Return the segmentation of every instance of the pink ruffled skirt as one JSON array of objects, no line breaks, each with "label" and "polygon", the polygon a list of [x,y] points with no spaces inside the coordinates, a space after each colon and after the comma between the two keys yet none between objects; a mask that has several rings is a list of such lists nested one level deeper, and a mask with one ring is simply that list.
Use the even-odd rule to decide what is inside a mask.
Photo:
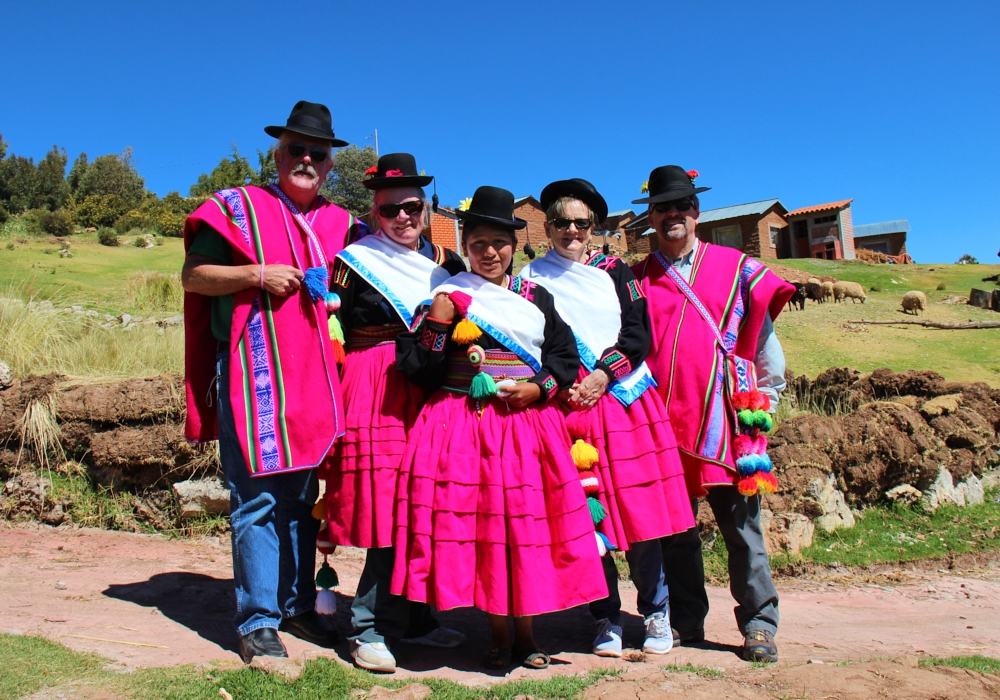
[{"label": "pink ruffled skirt", "polygon": [[466,395],[439,390],[429,399],[412,430],[400,474],[396,539],[397,557],[390,592],[445,609],[474,606],[492,614],[521,616],[540,614],[565,609],[605,597],[607,593],[597,548],[594,527],[570,451],[570,442],[561,411],[552,404],[517,410],[498,400],[483,401],[481,414]]},{"label": "pink ruffled skirt", "polygon": [[401,461],[405,451],[407,433],[416,420],[426,395],[425,390],[413,384],[395,368],[395,344],[388,342],[364,349],[348,350],[343,369],[342,386],[345,414],[345,434],[335,445],[334,451],[319,475],[326,480],[326,498],[329,538],[334,544],[368,548],[388,547],[393,545],[396,494]]},{"label": "pink ruffled skirt", "polygon": [[[685,472],[666,410],[656,390],[649,389],[627,408],[606,392],[591,410],[569,412],[567,424],[573,438],[583,439],[597,449],[600,459],[596,469],[600,490],[595,497],[601,502],[608,516],[597,527],[618,549],[627,550],[629,544],[662,537],[686,530],[695,525],[685,480]],[[589,373],[582,367],[578,382]]]}]

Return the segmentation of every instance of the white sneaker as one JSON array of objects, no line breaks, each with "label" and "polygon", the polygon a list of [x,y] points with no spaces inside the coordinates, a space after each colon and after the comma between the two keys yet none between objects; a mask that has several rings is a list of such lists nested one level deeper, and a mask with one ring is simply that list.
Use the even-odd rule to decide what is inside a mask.
[{"label": "white sneaker", "polygon": [[356,647],[352,652],[352,656],[359,667],[370,671],[388,673],[394,673],[396,669],[396,660],[383,642],[366,643],[356,642]]},{"label": "white sneaker", "polygon": [[606,617],[598,621],[598,631],[593,644],[593,653],[598,656],[620,658],[622,657],[622,637],[623,631],[621,626],[612,624]]},{"label": "white sneaker", "polygon": [[453,648],[463,644],[466,640],[466,636],[462,633],[458,631],[443,627],[437,627],[423,636],[412,638],[401,638],[399,641],[403,643],[420,645],[443,648]]},{"label": "white sneaker", "polygon": [[642,649],[644,653],[664,655],[668,653],[673,647],[673,637],[668,618],[664,613],[655,613],[649,617],[645,619],[646,633]]}]

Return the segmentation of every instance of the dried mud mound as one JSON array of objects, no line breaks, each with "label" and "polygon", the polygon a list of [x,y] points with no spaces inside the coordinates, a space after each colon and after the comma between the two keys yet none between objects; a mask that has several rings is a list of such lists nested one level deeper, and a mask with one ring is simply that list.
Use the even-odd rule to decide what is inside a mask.
[{"label": "dried mud mound", "polygon": [[802,405],[812,405],[833,415],[806,414],[782,422],[770,438],[771,452],[782,486],[782,493],[767,497],[768,507],[780,512],[795,511],[812,517],[816,510],[816,483],[832,474],[853,505],[861,505],[881,500],[885,492],[904,483],[918,488],[935,478],[943,466],[958,480],[982,473],[1000,462],[1000,391],[981,383],[951,383],[932,371],[911,371],[896,373],[884,368],[864,376],[850,368],[836,368],[825,371],[813,381],[804,376],[789,379],[789,389]]}]

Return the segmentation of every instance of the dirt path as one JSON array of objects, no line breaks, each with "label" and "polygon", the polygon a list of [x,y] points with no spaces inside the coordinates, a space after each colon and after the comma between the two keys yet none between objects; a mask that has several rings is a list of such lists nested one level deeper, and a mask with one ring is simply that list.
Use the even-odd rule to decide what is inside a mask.
[{"label": "dirt path", "polygon": [[[536,623],[539,641],[555,658],[549,673],[578,673],[589,668],[614,666],[628,670],[624,677],[592,687],[587,697],[613,698],[633,681],[650,693],[685,689],[695,699],[694,687],[715,688],[711,697],[770,697],[783,682],[795,691],[789,697],[799,697],[815,684],[857,683],[829,697],[860,697],[865,683],[888,683],[898,676],[908,683],[926,675],[946,684],[969,676],[964,672],[917,670],[888,662],[837,666],[836,662],[907,657],[914,666],[919,656],[1000,655],[1000,573],[995,568],[974,577],[936,573],[910,576],[894,587],[786,580],[780,584],[782,623],[779,640],[782,662],[777,669],[753,669],[736,655],[741,640],[730,612],[733,604],[726,589],[710,589],[712,610],[706,626],[709,643],[700,648],[679,648],[664,657],[633,663],[600,659],[588,653],[595,625],[584,607],[541,617]],[[236,660],[236,636],[230,623],[234,609],[228,540],[193,541],[88,529],[3,526],[0,535],[0,631],[43,635],[77,650],[96,652],[124,666],[163,666],[219,660]],[[437,676],[477,685],[492,680],[478,665],[489,639],[485,617],[475,609],[439,613],[443,623],[467,633],[470,643],[457,650],[438,652],[403,646],[398,649],[399,677]],[[363,562],[361,550],[342,549],[330,560],[340,575],[338,624],[343,633],[349,628],[349,605]],[[641,645],[642,625],[634,606],[634,589],[623,583],[622,597],[626,604],[625,643],[629,646]],[[325,654],[349,662],[346,643],[328,651],[284,635],[291,656],[306,659]],[[726,669],[725,694],[719,680],[662,671],[668,662]],[[540,673],[516,668],[509,676],[539,678]],[[960,697],[944,689],[915,697]],[[896,697],[908,697],[898,686]],[[638,696],[635,687],[626,696]]]}]

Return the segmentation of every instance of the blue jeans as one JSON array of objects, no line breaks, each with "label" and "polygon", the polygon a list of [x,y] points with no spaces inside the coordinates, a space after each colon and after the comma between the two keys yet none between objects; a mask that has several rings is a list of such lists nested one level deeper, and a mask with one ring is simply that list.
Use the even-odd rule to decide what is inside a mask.
[{"label": "blue jeans", "polygon": [[[668,590],[665,577],[660,539],[654,539],[630,544],[625,554],[630,570],[631,578],[637,590],[637,610],[640,615],[646,618],[657,612],[668,614]],[[612,624],[620,625],[621,615],[621,602],[618,589],[618,573],[613,559],[610,553],[601,558],[609,593],[609,597],[589,603],[590,612],[595,619],[607,618]]]},{"label": "blue jeans", "polygon": [[316,596],[315,581],[316,539],[320,523],[311,516],[312,507],[318,496],[318,482],[314,469],[269,476],[251,477],[236,433],[229,391],[229,353],[219,353],[217,360],[218,386],[217,401],[220,459],[226,483],[231,492],[230,516],[233,564],[237,609],[234,625],[241,636],[265,627],[277,629],[282,617],[292,617],[314,609]]}]

